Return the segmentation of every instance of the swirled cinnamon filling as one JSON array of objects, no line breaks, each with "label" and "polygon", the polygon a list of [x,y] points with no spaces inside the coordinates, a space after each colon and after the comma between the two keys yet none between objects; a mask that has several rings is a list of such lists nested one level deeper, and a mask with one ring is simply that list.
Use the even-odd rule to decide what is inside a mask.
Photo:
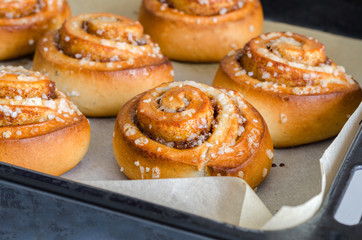
[{"label": "swirled cinnamon filling", "polygon": [[99,62],[111,62],[128,61],[130,66],[138,59],[159,59],[163,57],[157,44],[153,43],[148,35],[144,35],[142,25],[138,22],[127,18],[111,14],[83,14],[67,20],[56,35],[55,40],[58,50],[69,56],[86,62],[90,61]]},{"label": "swirled cinnamon filling", "polygon": [[325,53],[325,46],[317,40],[313,38],[288,32],[272,32],[260,36],[250,41],[243,49],[238,51],[235,56],[240,66],[234,69],[235,73],[235,77],[244,77],[246,76],[260,81],[253,86],[278,92],[280,88],[291,88],[292,92],[299,95],[302,94],[320,93],[329,89],[325,88],[330,84],[346,85],[350,84],[354,84],[352,77],[346,74],[344,68],[335,64]]},{"label": "swirled cinnamon filling", "polygon": [[232,128],[236,137],[231,145],[233,146],[244,131],[243,125],[246,120],[242,115],[240,108],[245,106],[241,100],[240,96],[234,95],[233,91],[223,93],[223,92],[216,89],[217,93],[205,94],[204,90],[202,86],[192,82],[186,82],[185,85],[177,83],[171,84],[167,87],[161,87],[151,90],[141,97],[134,110],[133,121],[141,132],[149,138],[167,146],[178,149],[185,149],[197,147],[205,143],[213,134],[220,135],[220,124],[224,124],[222,119],[228,118],[229,114],[233,122]]}]

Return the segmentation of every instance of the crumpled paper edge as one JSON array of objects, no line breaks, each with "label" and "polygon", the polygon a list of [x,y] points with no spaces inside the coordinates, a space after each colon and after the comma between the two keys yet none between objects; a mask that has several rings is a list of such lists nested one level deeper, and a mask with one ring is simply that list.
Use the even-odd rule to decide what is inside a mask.
[{"label": "crumpled paper edge", "polygon": [[358,108],[345,125],[341,131],[332,143],[326,150],[320,160],[320,166],[322,178],[321,191],[316,195],[301,205],[295,206],[284,206],[273,216],[262,201],[250,187],[242,179],[230,177],[214,177],[194,178],[172,179],[140,180],[126,181],[128,180],[100,181],[80,181],[83,183],[129,196],[145,200],[150,202],[218,221],[235,225],[245,228],[257,230],[277,230],[295,227],[307,221],[313,217],[319,209],[330,186],[358,129],[362,116],[362,103]]},{"label": "crumpled paper edge", "polygon": [[354,113],[349,119],[341,131],[324,153],[320,161],[321,174],[322,176],[321,192],[303,204],[294,207],[288,206],[284,206],[268,221],[264,225],[261,229],[266,230],[277,230],[295,227],[309,220],[316,214],[323,202],[324,198],[334,179],[347,151],[351,144],[359,127],[359,123],[362,119],[362,105],[361,103]]},{"label": "crumpled paper edge", "polygon": [[204,177],[202,178],[157,179],[149,180],[134,180],[130,181],[126,180],[102,181],[81,181],[82,183],[90,185],[147,201],[153,203],[179,210],[225,223],[242,226],[248,228],[259,229],[263,223],[272,217],[272,215],[253,190],[241,179],[233,177]]}]

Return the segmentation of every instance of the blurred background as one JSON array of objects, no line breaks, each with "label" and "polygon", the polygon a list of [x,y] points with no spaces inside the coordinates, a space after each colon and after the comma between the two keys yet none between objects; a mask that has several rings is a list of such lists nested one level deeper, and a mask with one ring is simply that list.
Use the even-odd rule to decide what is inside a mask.
[{"label": "blurred background", "polygon": [[265,18],[267,20],[271,20],[279,22],[285,22],[290,24],[302,26],[347,36],[362,39],[362,0],[279,0],[259,0],[262,2]]}]

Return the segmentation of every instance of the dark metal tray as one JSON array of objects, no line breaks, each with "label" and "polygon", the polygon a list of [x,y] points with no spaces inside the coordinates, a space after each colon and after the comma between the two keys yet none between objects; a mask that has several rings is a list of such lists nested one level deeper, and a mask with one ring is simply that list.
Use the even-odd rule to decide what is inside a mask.
[{"label": "dark metal tray", "polygon": [[294,228],[276,231],[260,231],[250,230],[196,216],[119,194],[59,178],[45,175],[22,169],[5,164],[0,164],[0,205],[1,209],[0,214],[1,223],[0,228],[1,239],[290,239],[291,235],[295,239],[359,239],[362,235],[362,223],[352,226],[340,224],[334,219],[334,215],[354,171],[362,168],[362,125],[359,129],[349,149],[320,210],[311,220]]}]

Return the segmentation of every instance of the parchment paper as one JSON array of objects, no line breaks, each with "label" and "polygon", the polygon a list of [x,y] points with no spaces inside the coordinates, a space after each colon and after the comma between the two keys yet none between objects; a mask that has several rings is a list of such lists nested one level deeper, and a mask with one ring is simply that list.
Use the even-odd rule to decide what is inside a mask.
[{"label": "parchment paper", "polygon": [[[136,197],[219,221],[254,229],[278,229],[292,227],[301,223],[313,216],[318,209],[329,186],[358,128],[358,123],[362,118],[362,107],[360,106],[341,133],[337,138],[293,148],[275,150],[275,164],[265,182],[261,184],[255,192],[242,179],[227,177],[214,177],[186,179],[146,180],[130,181],[121,173],[114,157],[112,147],[112,136],[115,118],[94,118],[90,119],[92,134],[91,144],[88,152],[83,160],[73,169],[61,177]],[[362,41],[290,25],[265,21],[264,32],[275,31],[289,31],[303,34],[314,37],[322,42],[326,47],[327,55],[339,65],[343,65],[349,73],[362,84],[362,70],[360,66],[362,58]],[[125,16],[136,19],[139,6],[141,1],[113,0],[69,0],[74,15],[87,12],[108,12]],[[173,62],[176,81],[189,80],[211,84],[218,64],[192,64]],[[6,65],[22,65],[31,69],[31,57],[15,61],[1,62]]]}]

